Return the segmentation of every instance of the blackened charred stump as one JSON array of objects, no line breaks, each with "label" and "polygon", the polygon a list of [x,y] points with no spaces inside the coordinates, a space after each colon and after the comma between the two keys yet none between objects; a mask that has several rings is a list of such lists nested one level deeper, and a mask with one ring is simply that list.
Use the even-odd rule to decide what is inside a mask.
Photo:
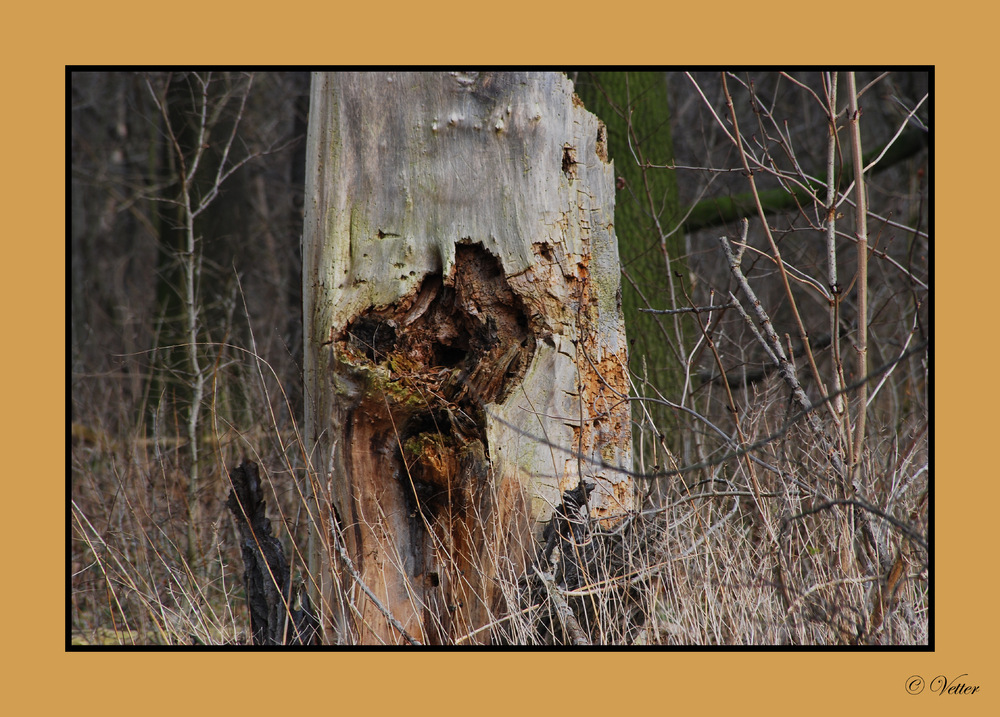
[{"label": "blackened charred stump", "polygon": [[[559,570],[562,574],[560,584],[574,583],[579,572],[579,556],[573,546],[583,545],[587,542],[585,537],[589,526],[589,497],[597,485],[593,483],[581,481],[577,487],[564,493],[563,498],[543,532],[543,538],[545,542],[539,563],[548,568],[552,560],[554,549],[558,546],[560,550]],[[567,575],[567,570],[573,574]]]},{"label": "blackened charred stump", "polygon": [[655,564],[654,553],[663,547],[659,545],[655,527],[640,514],[627,517],[611,529],[602,529],[600,522],[591,519],[588,502],[596,484],[582,481],[577,487],[565,492],[543,533],[543,544],[533,568],[521,581],[522,599],[526,608],[534,606],[537,615],[531,640],[543,644],[599,644],[610,639],[628,645],[639,637],[648,618],[652,581],[637,564]]},{"label": "blackened charred stump", "polygon": [[249,608],[253,645],[302,645],[319,644],[319,623],[312,611],[307,594],[302,590],[300,603],[290,580],[290,571],[279,540],[272,535],[270,522],[266,515],[258,469],[255,463],[245,461],[230,473],[232,487],[227,502],[240,534],[241,551],[244,565],[244,585]]}]

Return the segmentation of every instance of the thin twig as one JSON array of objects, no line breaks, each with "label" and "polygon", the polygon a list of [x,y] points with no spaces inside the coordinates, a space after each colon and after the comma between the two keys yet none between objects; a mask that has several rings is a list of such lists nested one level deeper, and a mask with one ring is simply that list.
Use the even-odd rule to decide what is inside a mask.
[{"label": "thin twig", "polygon": [[358,584],[375,606],[392,626],[405,639],[412,645],[421,645],[422,643],[410,635],[402,624],[391,613],[378,597],[366,584],[354,565],[340,541],[335,539],[335,549],[354,581]]},{"label": "thin twig", "polygon": [[730,303],[712,306],[696,306],[684,307],[676,309],[653,309],[643,308],[637,309],[641,312],[653,314],[668,314],[695,313],[705,313],[732,308],[736,308],[739,304],[731,302]]}]

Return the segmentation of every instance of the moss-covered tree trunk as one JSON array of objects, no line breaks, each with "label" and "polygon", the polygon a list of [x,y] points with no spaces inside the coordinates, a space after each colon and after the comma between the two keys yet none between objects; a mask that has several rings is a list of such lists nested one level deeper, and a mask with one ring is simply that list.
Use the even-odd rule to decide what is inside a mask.
[{"label": "moss-covered tree trunk", "polygon": [[626,345],[621,313],[620,270],[613,218],[614,182],[603,125],[581,105],[565,75],[549,73],[334,73],[314,75],[310,118],[303,259],[305,343],[306,437],[316,478],[314,514],[321,522],[313,555],[324,558],[324,586],[338,640],[366,643],[483,641],[490,630],[475,632],[500,616],[511,600],[509,589],[525,570],[541,529],[564,493],[585,479],[598,485],[589,502],[595,518],[631,509],[634,488],[628,476],[615,468],[631,465]]}]

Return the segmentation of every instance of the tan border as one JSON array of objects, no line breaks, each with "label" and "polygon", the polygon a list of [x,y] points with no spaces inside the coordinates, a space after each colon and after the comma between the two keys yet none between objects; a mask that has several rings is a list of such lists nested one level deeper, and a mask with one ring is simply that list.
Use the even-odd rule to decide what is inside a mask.
[{"label": "tan border", "polygon": [[[914,6],[877,9],[872,3],[778,6],[726,1],[679,8],[672,2],[641,10],[632,5],[581,2],[545,9],[541,3],[431,4],[324,4],[319,11],[287,5],[245,3],[219,10],[202,3],[78,5],[71,11],[43,5],[8,10],[2,130],[8,160],[4,164],[4,380],[13,397],[6,402],[4,600],[5,702],[18,714],[184,714],[297,712],[372,715],[399,713],[528,714],[556,709],[585,714],[632,711],[648,714],[791,712],[818,714],[906,710],[906,714],[937,713],[944,707],[983,714],[999,709],[1000,671],[991,652],[997,639],[996,597],[990,586],[995,560],[996,460],[982,449],[995,443],[989,363],[994,332],[985,290],[997,284],[984,275],[994,266],[984,244],[994,242],[996,91],[989,76],[995,63],[995,21],[964,14],[956,4],[937,6],[935,18]],[[460,59],[472,62],[533,63],[936,62],[936,225],[948,238],[936,251],[936,357],[936,651],[932,653],[791,653],[385,654],[262,655],[250,654],[64,654],[64,625],[64,338],[63,275],[64,63],[227,62],[435,63]],[[905,694],[908,676],[961,675],[984,688],[972,698]],[[250,702],[231,698],[233,688],[255,696]],[[262,665],[278,680],[264,682]]]}]

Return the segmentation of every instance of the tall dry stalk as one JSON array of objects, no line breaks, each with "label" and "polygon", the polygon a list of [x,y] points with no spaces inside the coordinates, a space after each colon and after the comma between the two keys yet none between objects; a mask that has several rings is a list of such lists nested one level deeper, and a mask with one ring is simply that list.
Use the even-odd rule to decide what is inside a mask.
[{"label": "tall dry stalk", "polygon": [[[857,313],[858,327],[856,347],[857,355],[857,373],[860,378],[868,375],[868,262],[867,201],[860,127],[861,113],[859,109],[855,73],[850,71],[847,75],[851,148],[854,166],[855,220],[855,234],[857,241]],[[858,391],[858,410],[855,422],[853,477],[856,483],[860,476],[861,456],[864,448],[868,397],[867,382],[863,382]]]}]

